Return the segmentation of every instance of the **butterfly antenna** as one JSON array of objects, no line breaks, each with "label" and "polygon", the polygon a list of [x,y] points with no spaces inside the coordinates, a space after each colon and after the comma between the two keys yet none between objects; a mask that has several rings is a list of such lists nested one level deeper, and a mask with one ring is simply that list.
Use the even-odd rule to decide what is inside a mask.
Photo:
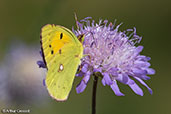
[{"label": "butterfly antenna", "polygon": [[76,23],[77,29],[79,29],[77,16],[75,12],[74,13]]}]

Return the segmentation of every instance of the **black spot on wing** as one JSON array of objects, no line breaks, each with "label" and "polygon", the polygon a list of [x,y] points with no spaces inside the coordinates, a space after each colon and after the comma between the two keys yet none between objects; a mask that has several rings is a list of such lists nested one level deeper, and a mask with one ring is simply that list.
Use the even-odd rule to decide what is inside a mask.
[{"label": "black spot on wing", "polygon": [[63,27],[63,29],[73,37],[74,37],[72,33],[67,29]]},{"label": "black spot on wing", "polygon": [[59,53],[60,54],[62,54],[62,50],[60,48]]},{"label": "black spot on wing", "polygon": [[52,54],[55,52],[52,50],[51,53]]},{"label": "black spot on wing", "polygon": [[63,33],[60,34],[60,39],[64,38],[63,37]]}]

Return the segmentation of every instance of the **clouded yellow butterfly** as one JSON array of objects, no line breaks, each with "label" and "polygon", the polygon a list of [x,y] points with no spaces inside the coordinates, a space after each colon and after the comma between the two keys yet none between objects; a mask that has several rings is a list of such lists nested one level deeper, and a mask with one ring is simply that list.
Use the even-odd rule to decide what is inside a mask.
[{"label": "clouded yellow butterfly", "polygon": [[[69,93],[71,90],[73,82],[78,66],[83,55],[83,48],[81,40],[76,37],[75,34],[68,29],[62,26],[48,24],[43,27],[41,33],[41,43],[43,55],[43,58],[47,68],[47,73],[45,81],[48,91],[51,96],[58,101],[65,101],[68,97]],[[81,38],[82,39],[83,35]]]}]

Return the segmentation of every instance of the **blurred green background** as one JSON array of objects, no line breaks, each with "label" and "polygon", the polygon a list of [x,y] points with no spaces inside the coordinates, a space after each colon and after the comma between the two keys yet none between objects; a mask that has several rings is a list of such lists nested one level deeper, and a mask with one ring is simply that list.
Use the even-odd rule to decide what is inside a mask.
[{"label": "blurred green background", "polygon": [[[99,80],[97,91],[97,114],[171,114],[171,82],[170,84],[171,77],[170,73],[171,69],[171,48],[170,44],[171,40],[170,36],[171,24],[171,0],[83,0],[85,1],[77,0],[0,0],[0,66],[8,72],[12,71],[13,69],[17,76],[21,75],[20,71],[27,74],[34,70],[34,73],[26,76],[28,78],[20,77],[7,77],[5,71],[0,71],[0,89],[2,89],[0,95],[0,111],[2,108],[25,109],[30,109],[32,114],[66,114],[70,113],[77,114],[91,114],[91,104],[92,78],[83,94],[77,94],[75,90],[76,86],[79,82],[79,79],[75,79],[74,85],[68,100],[65,102],[57,102],[50,98],[42,84],[42,79],[45,75],[45,73],[39,73],[41,80],[34,77],[38,75],[35,72],[40,72],[43,70],[37,68],[36,61],[40,58],[39,53],[40,47],[39,40],[40,30],[43,25],[48,24],[57,24],[62,25],[70,29],[75,25],[74,12],[77,12],[78,19],[82,19],[85,17],[90,16],[97,21],[100,19],[107,19],[112,22],[117,18],[117,24],[123,22],[123,24],[120,28],[121,31],[126,29],[136,27],[138,35],[143,36],[143,38],[140,44],[144,46],[143,54],[151,57],[152,58],[150,62],[156,71],[155,75],[151,76],[151,80],[146,81],[149,86],[154,90],[153,96],[148,93],[147,89],[139,84],[144,91],[144,96],[142,97],[135,95],[131,89],[123,84],[119,84],[121,91],[127,95],[124,97],[117,97],[109,87],[103,87]],[[17,64],[21,59],[13,59],[13,56],[9,53],[18,53],[14,50],[19,50],[24,47],[24,52],[27,58],[28,56],[32,57],[34,52],[36,60],[32,59],[35,69],[31,69],[30,72],[23,70],[25,66],[20,65],[18,69],[14,69],[14,67],[8,67],[12,65],[10,61]],[[25,89],[25,82],[19,89],[15,90],[15,86],[26,80],[28,81],[34,79],[39,81],[35,82],[41,83],[40,89],[46,92],[44,97],[43,94],[35,95],[26,87]],[[12,79],[14,90],[21,92],[19,95],[8,94],[12,91],[6,93],[2,92],[8,90],[11,83],[11,79]],[[27,97],[30,99],[29,103],[23,102],[17,102],[21,99],[27,99]],[[27,65],[30,61],[29,59],[25,59],[23,64]],[[32,86],[32,82],[30,85],[28,83],[28,87]],[[21,96],[27,94],[26,98]],[[38,88],[35,91],[39,90],[39,86],[35,86]],[[15,82],[15,78],[20,80]],[[30,97],[35,97],[35,99],[31,99]],[[37,100],[40,96],[41,100]],[[27,91],[24,93],[21,91]],[[16,98],[13,96],[19,96]]]}]

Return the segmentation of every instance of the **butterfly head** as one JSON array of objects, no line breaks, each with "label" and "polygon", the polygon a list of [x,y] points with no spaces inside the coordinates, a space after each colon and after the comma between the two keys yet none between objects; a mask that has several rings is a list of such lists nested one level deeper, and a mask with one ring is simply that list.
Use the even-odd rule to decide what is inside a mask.
[{"label": "butterfly head", "polygon": [[82,35],[77,36],[78,40],[82,43],[84,42],[85,34],[80,34]]}]

